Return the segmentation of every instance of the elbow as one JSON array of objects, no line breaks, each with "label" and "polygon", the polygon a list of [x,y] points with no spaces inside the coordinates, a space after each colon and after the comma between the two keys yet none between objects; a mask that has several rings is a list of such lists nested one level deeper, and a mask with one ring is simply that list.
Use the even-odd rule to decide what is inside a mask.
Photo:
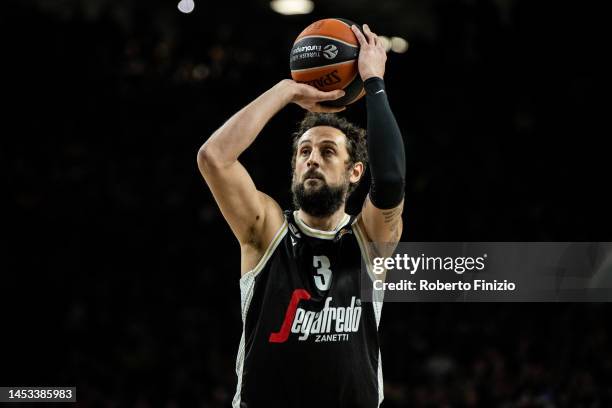
[{"label": "elbow", "polygon": [[198,166],[202,172],[207,172],[225,169],[229,167],[236,162],[236,158],[228,157],[217,145],[212,145],[207,142],[198,150],[197,159]]},{"label": "elbow", "polygon": [[202,172],[206,171],[212,168],[218,167],[219,165],[218,161],[216,158],[217,156],[208,144],[204,143],[198,151],[197,156],[197,162],[198,166]]},{"label": "elbow", "polygon": [[405,173],[399,168],[393,171],[388,171],[383,173],[379,172],[372,172],[372,184],[378,186],[382,189],[387,190],[403,190],[405,186]]},{"label": "elbow", "polygon": [[404,188],[405,182],[405,175],[400,172],[401,171],[396,171],[376,178],[376,184],[383,185],[387,188],[393,189],[394,188]]},{"label": "elbow", "polygon": [[379,209],[390,209],[399,205],[404,198],[405,190],[405,182],[403,178],[400,177],[396,178],[387,178],[380,180],[372,181],[370,188],[370,198],[375,207]]}]

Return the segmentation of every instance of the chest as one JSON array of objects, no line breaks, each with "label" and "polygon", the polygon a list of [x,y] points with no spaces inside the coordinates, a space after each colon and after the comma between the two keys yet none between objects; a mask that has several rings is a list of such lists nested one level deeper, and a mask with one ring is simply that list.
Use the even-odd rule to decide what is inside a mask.
[{"label": "chest", "polygon": [[280,277],[280,281],[285,281],[290,289],[302,287],[321,296],[338,296],[343,297],[353,295],[359,290],[359,282],[362,263],[359,246],[354,235],[347,233],[337,239],[327,240],[313,238],[302,235],[287,234],[284,247],[283,269],[289,272],[284,277]]}]

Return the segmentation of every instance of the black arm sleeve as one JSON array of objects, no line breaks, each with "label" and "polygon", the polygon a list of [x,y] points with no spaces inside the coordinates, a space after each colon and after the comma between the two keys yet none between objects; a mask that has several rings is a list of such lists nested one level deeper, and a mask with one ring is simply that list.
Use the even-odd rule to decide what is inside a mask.
[{"label": "black arm sleeve", "polygon": [[367,115],[368,154],[371,176],[370,199],[376,208],[383,209],[389,209],[397,206],[403,200],[405,181],[405,155],[403,139],[394,116],[390,108],[386,93],[383,79],[376,77],[365,80]]}]

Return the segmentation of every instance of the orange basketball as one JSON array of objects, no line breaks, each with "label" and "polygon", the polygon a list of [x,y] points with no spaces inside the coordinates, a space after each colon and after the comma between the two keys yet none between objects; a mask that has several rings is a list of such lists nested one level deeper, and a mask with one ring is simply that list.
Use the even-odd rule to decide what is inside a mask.
[{"label": "orange basketball", "polygon": [[310,25],[299,34],[292,47],[290,58],[290,66],[292,78],[297,82],[309,84],[323,91],[330,91],[342,88],[346,93],[342,98],[323,103],[330,106],[343,106],[353,103],[365,94],[362,81],[358,71],[359,42],[351,29],[352,22],[346,19],[330,18],[316,21]]}]

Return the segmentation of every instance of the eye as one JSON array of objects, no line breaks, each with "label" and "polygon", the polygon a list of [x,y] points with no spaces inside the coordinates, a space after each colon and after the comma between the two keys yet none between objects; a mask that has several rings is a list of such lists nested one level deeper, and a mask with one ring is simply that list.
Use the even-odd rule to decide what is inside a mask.
[{"label": "eye", "polygon": [[325,154],[323,155],[331,155],[335,154],[335,151],[332,149],[325,149],[323,153]]},{"label": "eye", "polygon": [[306,148],[305,148],[300,151],[301,156],[305,156],[310,154],[310,150]]}]

